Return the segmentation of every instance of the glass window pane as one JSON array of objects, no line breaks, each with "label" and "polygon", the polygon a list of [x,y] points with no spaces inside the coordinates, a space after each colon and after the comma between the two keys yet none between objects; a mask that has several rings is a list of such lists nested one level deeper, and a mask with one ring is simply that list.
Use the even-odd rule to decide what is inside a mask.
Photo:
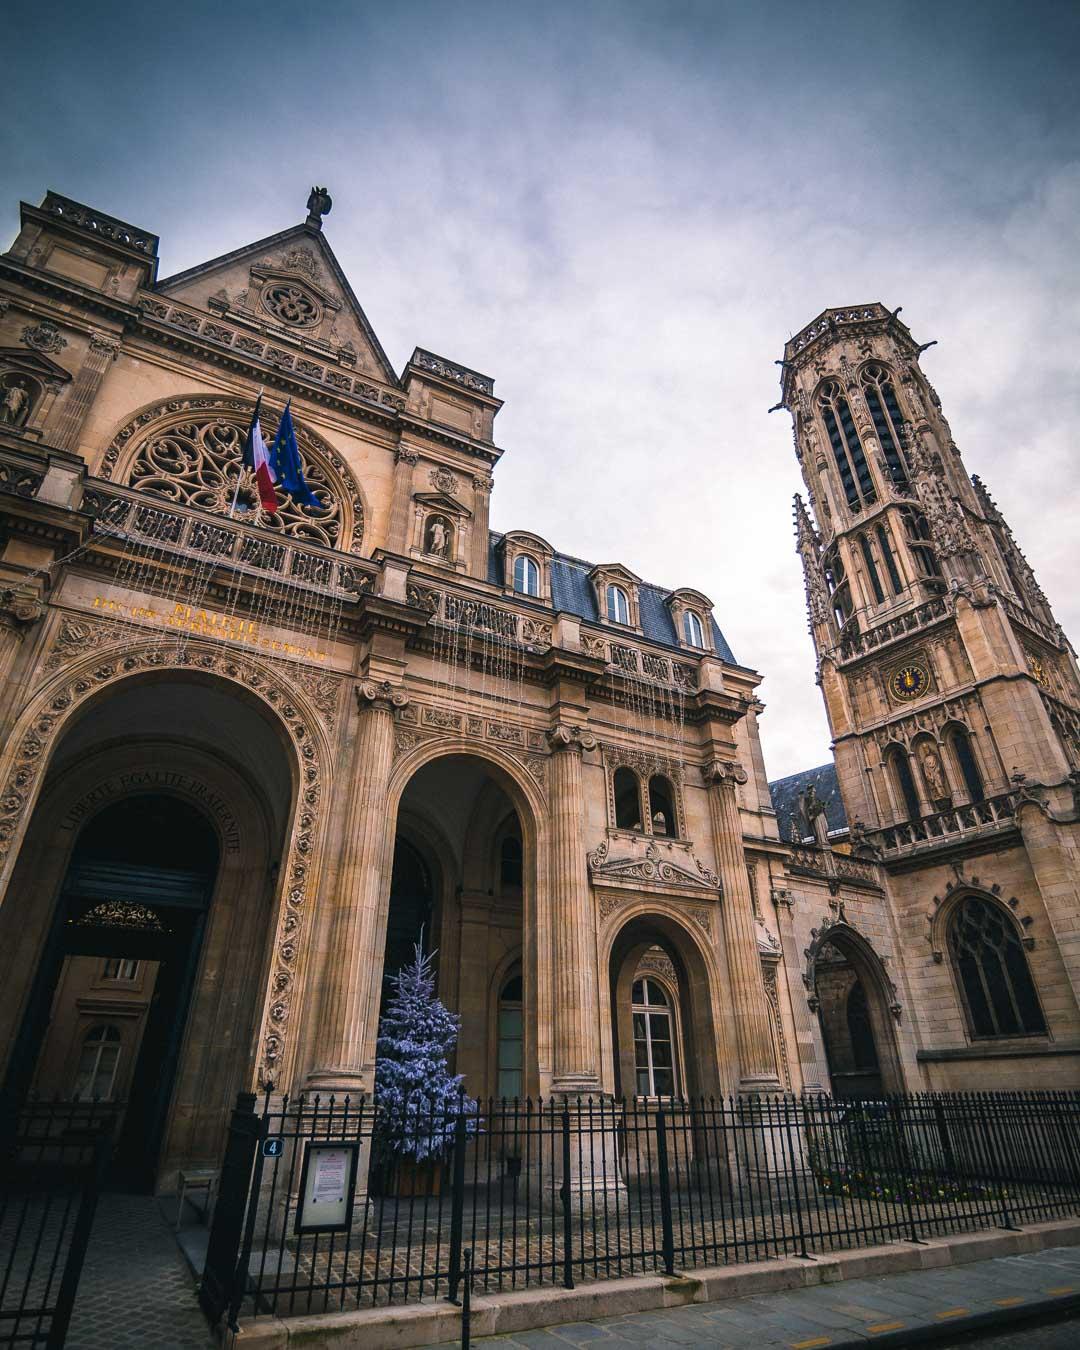
[{"label": "glass window pane", "polygon": [[523,1021],[522,1023],[523,1014],[521,1009],[513,1008],[503,1008],[499,1014],[498,1025],[500,1038],[515,1037],[520,1039],[522,1035]]},{"label": "glass window pane", "polygon": [[635,1039],[644,1040],[646,1036],[646,1019],[644,1014],[638,1013],[633,1013],[633,1031]]},{"label": "glass window pane", "polygon": [[648,996],[648,1003],[653,1006],[664,1007],[668,1005],[668,999],[666,994],[662,987],[653,980],[647,980],[646,985]]},{"label": "glass window pane", "polygon": [[636,980],[632,987],[632,1003],[639,1004],[644,1001],[644,982],[641,980]]},{"label": "glass window pane", "polygon": [[510,1098],[522,1096],[522,1076],[520,1071],[510,1070],[500,1070],[498,1075],[497,1096]]},{"label": "glass window pane", "polygon": [[672,1067],[672,1048],[669,1041],[659,1041],[654,1038],[651,1048],[654,1068],[661,1067],[668,1068]]},{"label": "glass window pane", "polygon": [[666,1040],[670,1039],[670,1022],[667,1013],[649,1013],[650,1032],[653,1040],[661,1039]]},{"label": "glass window pane", "polygon": [[636,1075],[637,1089],[637,1094],[643,1096],[651,1095],[651,1090],[649,1074],[647,1070],[639,1069]]},{"label": "glass window pane", "polygon": [[654,1095],[663,1096],[674,1095],[674,1078],[673,1071],[669,1069],[655,1069],[654,1074]]}]

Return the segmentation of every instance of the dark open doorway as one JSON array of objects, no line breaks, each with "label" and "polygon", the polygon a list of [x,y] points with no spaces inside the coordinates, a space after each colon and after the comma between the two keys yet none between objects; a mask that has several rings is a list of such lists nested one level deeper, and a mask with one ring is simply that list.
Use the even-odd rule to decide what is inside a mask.
[{"label": "dark open doorway", "polygon": [[31,1092],[50,1097],[110,1100],[117,1106],[119,1125],[112,1176],[115,1185],[138,1190],[152,1189],[218,863],[218,838],[205,817],[193,806],[173,796],[153,794],[126,798],[107,807],[85,826],[72,853],[23,1020],[5,1087],[5,1096],[18,1102]]}]

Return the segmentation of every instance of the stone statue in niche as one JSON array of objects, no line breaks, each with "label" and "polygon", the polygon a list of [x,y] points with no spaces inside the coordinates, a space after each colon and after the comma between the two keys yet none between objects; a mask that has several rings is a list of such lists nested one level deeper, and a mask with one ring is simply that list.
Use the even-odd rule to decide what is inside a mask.
[{"label": "stone statue in niche", "polygon": [[2,397],[0,397],[0,424],[20,428],[26,425],[32,406],[32,400],[28,382],[18,377],[11,377],[2,384]]},{"label": "stone statue in niche", "polygon": [[922,770],[930,796],[933,800],[938,801],[948,798],[949,794],[940,758],[932,748],[926,747],[923,752],[922,759]]},{"label": "stone statue in niche", "polygon": [[450,558],[451,530],[447,521],[442,516],[433,516],[428,522],[426,529],[425,552],[429,555],[446,559]]}]

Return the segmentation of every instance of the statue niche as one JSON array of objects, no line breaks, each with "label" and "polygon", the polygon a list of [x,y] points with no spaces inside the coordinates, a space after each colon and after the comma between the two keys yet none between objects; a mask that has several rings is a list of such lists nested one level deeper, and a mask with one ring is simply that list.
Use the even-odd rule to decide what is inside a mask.
[{"label": "statue niche", "polygon": [[452,557],[453,528],[445,517],[440,515],[434,515],[428,519],[425,529],[424,544],[424,551],[427,555],[449,561]]},{"label": "statue niche", "polygon": [[26,426],[32,411],[40,396],[40,387],[28,377],[13,373],[8,373],[0,377],[0,425],[20,429]]}]

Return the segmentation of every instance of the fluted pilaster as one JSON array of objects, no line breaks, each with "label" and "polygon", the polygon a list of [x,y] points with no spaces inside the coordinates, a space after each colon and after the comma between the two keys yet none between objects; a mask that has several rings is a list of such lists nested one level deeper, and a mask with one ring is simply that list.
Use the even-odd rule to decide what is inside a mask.
[{"label": "fluted pilaster", "polygon": [[75,380],[68,393],[51,438],[56,447],[74,450],[88,412],[108,367],[118,354],[120,346],[119,339],[111,334],[95,332],[90,337],[88,352]]},{"label": "fluted pilaster", "polygon": [[742,830],[736,794],[737,784],[745,782],[748,775],[738,764],[716,761],[706,767],[704,774],[707,784],[712,828],[723,891],[722,911],[731,999],[735,1022],[740,1071],[740,1091],[770,1091],[779,1089],[767,1004],[761,973],[751,891],[742,844]]},{"label": "fluted pilaster", "polygon": [[554,1044],[553,1091],[560,1093],[598,1092],[600,1083],[599,1068],[600,1059],[595,934],[587,870],[583,823],[582,750],[595,748],[595,737],[579,728],[559,724],[548,735],[552,751],[550,783],[551,855],[550,931],[554,976],[553,1038]]},{"label": "fluted pilaster", "polygon": [[329,944],[330,962],[324,974],[324,992],[316,1051],[316,1065],[309,1075],[310,1086],[366,1091],[373,1085],[365,1080],[365,1067],[373,1061],[385,940],[385,909],[390,886],[393,851],[387,800],[394,745],[393,709],[407,705],[407,694],[388,683],[365,682],[355,690],[361,712],[344,834],[344,851],[339,868]]}]

